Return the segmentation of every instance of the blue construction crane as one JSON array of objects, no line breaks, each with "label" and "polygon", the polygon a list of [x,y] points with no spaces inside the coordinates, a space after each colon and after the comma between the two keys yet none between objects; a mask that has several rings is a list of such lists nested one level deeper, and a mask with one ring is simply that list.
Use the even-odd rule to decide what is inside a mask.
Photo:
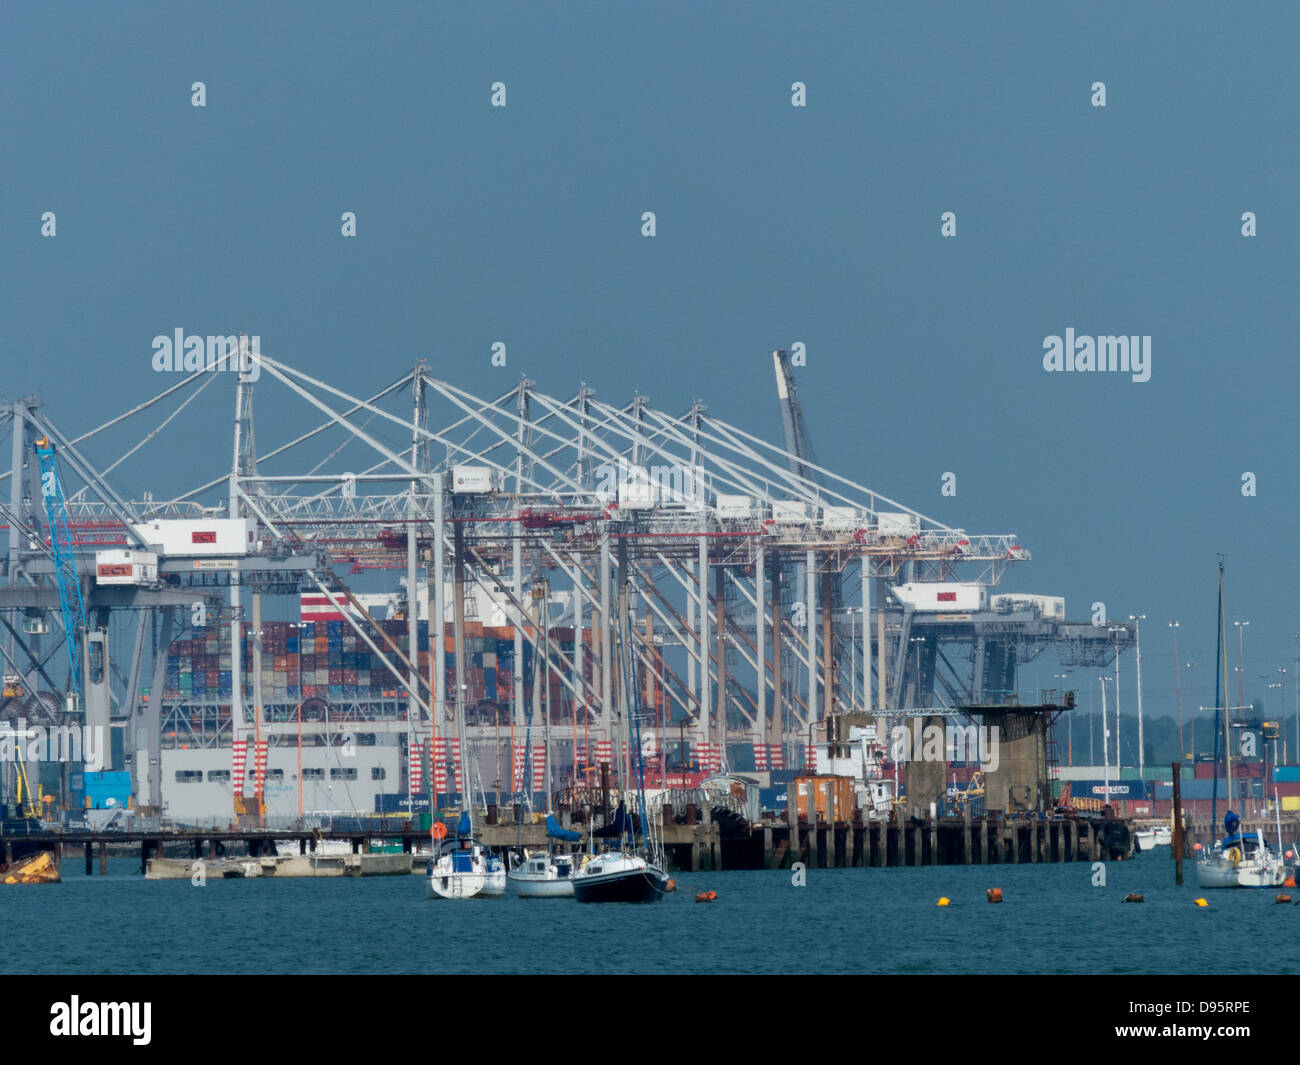
[{"label": "blue construction crane", "polygon": [[35,450],[41,473],[41,490],[48,524],[64,631],[71,671],[71,686],[75,694],[78,710],[83,706],[83,688],[79,642],[88,625],[83,603],[61,482],[57,470],[53,445],[46,436],[35,441]]}]

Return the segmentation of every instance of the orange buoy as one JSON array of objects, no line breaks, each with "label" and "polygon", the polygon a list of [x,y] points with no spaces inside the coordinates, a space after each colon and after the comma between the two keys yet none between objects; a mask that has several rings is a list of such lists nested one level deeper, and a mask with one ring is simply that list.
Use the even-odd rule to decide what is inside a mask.
[{"label": "orange buoy", "polygon": [[1137,893],[1128,893],[1122,901],[1126,903],[1140,903],[1144,902],[1144,896]]},{"label": "orange buoy", "polygon": [[695,902],[699,903],[704,902],[714,902],[717,896],[715,891],[708,891],[697,893]]},{"label": "orange buoy", "polygon": [[986,893],[988,902],[993,903],[1001,903],[1003,900],[1002,888],[998,887],[987,889]]},{"label": "orange buoy", "polygon": [[1284,893],[1280,893],[1275,896],[1274,902],[1280,904],[1292,903],[1292,896]]},{"label": "orange buoy", "polygon": [[669,878],[666,883],[665,888],[665,892],[673,892],[677,891],[677,882],[673,879]]},{"label": "orange buoy", "polygon": [[1297,886],[1295,880],[1294,875],[1287,877],[1283,882],[1282,886],[1287,887],[1293,887]]}]

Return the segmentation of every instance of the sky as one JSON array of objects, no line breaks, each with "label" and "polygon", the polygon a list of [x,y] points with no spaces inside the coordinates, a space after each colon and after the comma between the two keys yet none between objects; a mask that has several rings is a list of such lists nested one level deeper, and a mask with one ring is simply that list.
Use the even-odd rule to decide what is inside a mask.
[{"label": "sky", "polygon": [[[1265,694],[1259,675],[1287,667],[1287,705],[1295,699],[1297,610],[1296,282],[1300,8],[1284,4],[730,4],[678,3],[76,4],[10,2],[0,7],[0,139],[5,161],[0,210],[0,398],[40,393],[48,415],[69,433],[84,431],[162,390],[151,347],[155,335],[256,333],[263,352],[357,394],[375,391],[426,358],[434,375],[485,398],[503,394],[525,373],[541,391],[566,398],[585,380],[608,403],[641,395],[673,414],[701,398],[717,417],[780,442],[770,351],[805,344],[797,384],[819,461],[877,491],[968,532],[1015,533],[1034,560],[1009,572],[1003,589],[1064,596],[1071,619],[1142,614],[1146,713],[1174,712],[1175,662],[1168,621],[1178,619],[1185,699],[1212,704],[1217,554],[1226,554],[1228,621],[1245,620],[1247,699]],[[163,496],[229,470],[232,388],[220,385],[114,475],[124,493]],[[1151,337],[1151,375],[1045,372],[1044,339],[1066,333]],[[315,422],[309,410],[266,387],[257,396],[261,448]],[[1041,660],[1022,672],[1021,689],[1052,685],[1053,664]],[[956,214],[956,236],[941,236],[942,213]],[[507,366],[491,366],[493,343],[506,344]],[[342,213],[355,212],[356,236],[342,236]],[[495,82],[506,86],[506,107],[490,105]],[[655,236],[642,236],[643,212],[655,212]],[[1254,212],[1256,236],[1242,236],[1243,212]],[[806,106],[792,107],[793,83],[804,83]],[[940,494],[945,472],[956,474],[956,495]]]}]

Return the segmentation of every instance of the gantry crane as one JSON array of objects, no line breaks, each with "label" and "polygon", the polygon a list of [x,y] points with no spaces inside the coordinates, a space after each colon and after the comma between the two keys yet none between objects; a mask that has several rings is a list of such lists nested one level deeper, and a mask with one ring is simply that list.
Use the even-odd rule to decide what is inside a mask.
[{"label": "gantry crane", "polygon": [[51,547],[54,558],[54,574],[58,592],[65,638],[70,664],[70,687],[75,696],[77,709],[83,705],[82,677],[79,641],[88,627],[67,517],[67,510],[53,445],[46,435],[35,441],[35,452],[39,463],[41,492],[48,524]]}]

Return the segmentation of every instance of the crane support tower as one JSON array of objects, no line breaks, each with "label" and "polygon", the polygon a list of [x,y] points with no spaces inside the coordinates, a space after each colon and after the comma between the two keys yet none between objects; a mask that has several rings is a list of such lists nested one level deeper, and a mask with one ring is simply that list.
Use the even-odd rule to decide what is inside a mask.
[{"label": "crane support tower", "polygon": [[82,705],[82,678],[79,643],[82,635],[88,628],[67,516],[67,510],[53,445],[47,436],[42,436],[34,444],[39,465],[41,492],[47,518],[64,633],[70,663],[70,686],[75,695],[78,708]]}]

